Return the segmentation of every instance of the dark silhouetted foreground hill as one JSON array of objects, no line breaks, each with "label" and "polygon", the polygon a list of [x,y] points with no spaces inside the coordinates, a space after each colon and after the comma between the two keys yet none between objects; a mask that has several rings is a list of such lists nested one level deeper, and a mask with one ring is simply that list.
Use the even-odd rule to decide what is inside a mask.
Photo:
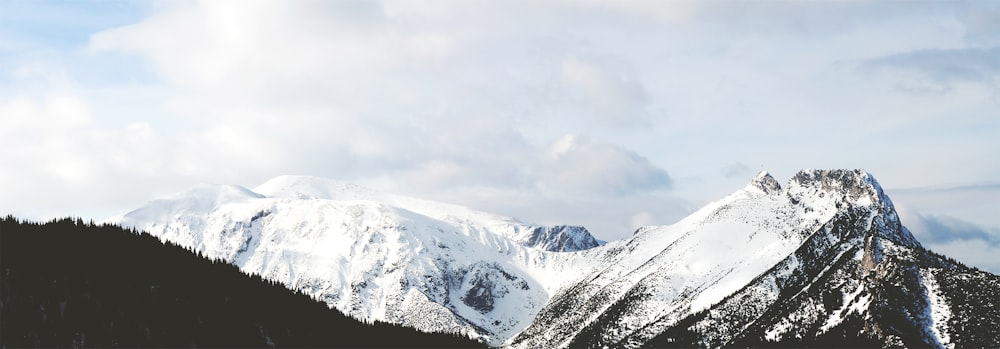
[{"label": "dark silhouetted foreground hill", "polygon": [[154,237],[113,226],[99,226],[78,220],[65,219],[42,224],[23,222],[9,216],[0,220],[0,342],[3,347],[384,347],[485,347],[472,340],[445,334],[433,334],[384,323],[367,324],[348,317],[305,295],[293,292],[279,284],[241,273],[235,266],[202,258],[176,245],[162,243]]}]

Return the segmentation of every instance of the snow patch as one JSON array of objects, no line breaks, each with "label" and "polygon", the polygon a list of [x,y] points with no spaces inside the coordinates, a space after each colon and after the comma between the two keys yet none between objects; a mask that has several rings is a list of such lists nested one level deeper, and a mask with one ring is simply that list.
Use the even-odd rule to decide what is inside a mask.
[{"label": "snow patch", "polygon": [[931,270],[921,269],[920,271],[921,281],[926,292],[930,313],[930,319],[931,323],[927,324],[939,344],[946,348],[951,349],[955,348],[955,344],[951,342],[949,334],[950,330],[948,324],[952,314],[947,300],[940,289],[940,287]]},{"label": "snow patch", "polygon": [[865,290],[865,284],[859,284],[854,291],[848,294],[844,294],[842,300],[842,307],[832,312],[827,320],[820,328],[818,333],[821,334],[826,332],[840,324],[851,312],[861,314],[867,308],[870,303],[870,297],[866,294],[865,296],[859,297]]}]

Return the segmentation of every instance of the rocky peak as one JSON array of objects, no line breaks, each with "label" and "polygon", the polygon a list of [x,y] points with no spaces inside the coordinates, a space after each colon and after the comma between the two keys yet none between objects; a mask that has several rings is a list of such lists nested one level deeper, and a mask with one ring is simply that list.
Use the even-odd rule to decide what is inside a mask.
[{"label": "rocky peak", "polygon": [[762,170],[753,178],[747,186],[747,190],[758,191],[767,194],[773,194],[781,191],[781,187],[777,181],[766,171]]},{"label": "rocky peak", "polygon": [[584,250],[599,246],[603,244],[603,242],[594,238],[585,227],[577,226],[573,226],[560,225],[551,227],[536,227],[530,230],[517,239],[523,245],[548,251],[559,252],[567,252]]},{"label": "rocky peak", "polygon": [[800,171],[791,178],[787,187],[791,193],[800,195],[809,194],[815,194],[821,197],[831,196],[853,202],[862,201],[872,203],[880,202],[886,199],[881,187],[871,174],[861,169],[846,169],[818,170],[808,169]]},{"label": "rocky peak", "polygon": [[849,170],[838,169],[834,170],[802,170],[792,177],[787,186],[789,197],[794,201],[823,202],[820,200],[833,200],[840,211],[845,215],[859,220],[858,227],[865,235],[888,239],[897,244],[913,247],[919,246],[919,243],[901,223],[893,204],[876,179],[868,172],[858,169]]}]

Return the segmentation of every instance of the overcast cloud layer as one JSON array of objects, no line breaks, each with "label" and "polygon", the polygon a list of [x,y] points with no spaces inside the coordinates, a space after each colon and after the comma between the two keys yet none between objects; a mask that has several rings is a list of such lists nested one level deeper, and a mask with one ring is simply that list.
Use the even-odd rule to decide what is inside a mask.
[{"label": "overcast cloud layer", "polygon": [[229,183],[252,187],[281,174],[306,174],[351,181],[383,190],[466,205],[544,224],[581,224],[608,240],[628,236],[639,225],[671,223],[704,204],[742,187],[759,169],[767,169],[783,181],[800,168],[863,168],[873,173],[894,197],[906,223],[928,247],[1000,273],[1000,191],[1000,7],[994,2],[821,2],[548,1],[502,2],[446,1],[105,1],[61,2],[0,0],[0,212],[41,219],[72,214],[101,219],[198,183]]}]

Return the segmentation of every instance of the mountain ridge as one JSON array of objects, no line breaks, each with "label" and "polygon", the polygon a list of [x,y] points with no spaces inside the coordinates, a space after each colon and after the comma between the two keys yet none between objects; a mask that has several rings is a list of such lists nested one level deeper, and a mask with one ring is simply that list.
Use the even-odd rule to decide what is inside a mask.
[{"label": "mountain ridge", "polygon": [[[108,220],[152,232],[156,236],[239,266],[246,272],[262,275],[303,291],[354,317],[404,323],[427,331],[448,328],[462,333],[495,338],[520,329],[562,281],[573,275],[559,275],[559,271],[539,267],[565,251],[585,249],[601,244],[582,228],[532,226],[515,219],[471,210],[463,207],[377,192],[340,182],[301,176],[284,176],[268,182],[247,195],[223,195],[234,190],[227,186],[216,186],[216,192],[202,186],[165,199],[155,200],[145,207]],[[208,198],[186,198],[184,193]],[[206,202],[216,203],[211,208],[200,204]]]},{"label": "mountain ridge", "polygon": [[[209,254],[217,254],[248,272],[263,275],[305,292],[352,316],[397,322],[422,329],[471,334],[490,344],[516,347],[613,346],[636,347],[653,340],[685,340],[698,337],[688,345],[726,345],[787,340],[776,321],[795,309],[779,312],[779,301],[793,300],[816,309],[816,296],[827,301],[827,307],[813,312],[827,317],[823,324],[801,323],[824,330],[798,333],[817,337],[835,330],[887,344],[947,342],[949,338],[920,317],[905,314],[934,312],[927,301],[930,287],[919,282],[931,264],[961,269],[955,265],[928,262],[923,248],[899,220],[892,203],[874,176],[863,170],[801,170],[783,186],[762,170],[746,187],[708,205],[673,225],[640,228],[629,238],[605,243],[595,239],[582,227],[542,227],[453,205],[380,193],[340,182],[301,176],[281,176],[254,189],[262,198],[246,195],[202,213],[180,210],[155,214],[161,207],[184,207],[177,199],[118,216],[118,221]],[[878,276],[879,270],[908,270],[880,276],[902,278],[910,282],[904,297],[914,304],[870,303],[850,305],[847,296],[895,294],[863,279]],[[715,334],[681,326],[687,323],[725,327],[706,312],[753,319],[727,333]],[[853,317],[885,315],[906,323],[906,337],[893,333],[882,320],[858,321]],[[839,279],[841,302],[833,292],[817,296],[807,290],[820,280]],[[767,331],[749,329],[752,324],[771,324]],[[845,331],[845,326],[860,326],[868,332]]]}]

